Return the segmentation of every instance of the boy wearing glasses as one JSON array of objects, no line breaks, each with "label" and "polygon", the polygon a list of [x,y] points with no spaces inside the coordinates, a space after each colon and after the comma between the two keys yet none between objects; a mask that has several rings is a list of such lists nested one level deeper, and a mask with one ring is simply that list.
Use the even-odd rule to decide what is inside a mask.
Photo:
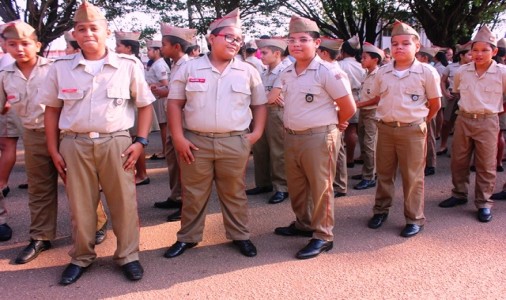
[{"label": "boy wearing glasses", "polygon": [[[247,199],[245,192],[244,173],[252,146],[262,135],[266,119],[266,97],[264,87],[257,70],[249,64],[234,58],[242,44],[241,22],[238,8],[210,25],[209,42],[212,48],[210,54],[187,62],[171,78],[168,100],[169,127],[172,135],[175,148],[180,158],[181,178],[183,193],[181,223],[181,228],[177,234],[177,241],[166,252],[164,256],[170,258],[180,255],[187,249],[194,247],[202,240],[206,211],[214,179],[221,207],[227,238],[233,241],[243,255],[250,257],[256,256],[257,251],[249,237]],[[252,122],[252,133],[247,129]]]},{"label": "boy wearing glasses", "polygon": [[289,27],[288,48],[290,53],[295,59],[295,63],[284,70],[275,83],[269,99],[276,99],[282,91],[285,105],[284,115],[285,139],[285,160],[288,190],[296,220],[287,227],[277,227],[274,234],[285,236],[297,236],[312,237],[309,243],[296,254],[297,259],[306,259],[314,257],[325,251],[329,251],[333,246],[334,208],[334,195],[332,183],[336,172],[336,162],[341,140],[341,133],[348,125],[347,121],[356,111],[355,103],[352,97],[350,85],[345,73],[337,66],[323,61],[316,53],[321,41],[318,28],[315,22],[298,16],[292,16]]}]

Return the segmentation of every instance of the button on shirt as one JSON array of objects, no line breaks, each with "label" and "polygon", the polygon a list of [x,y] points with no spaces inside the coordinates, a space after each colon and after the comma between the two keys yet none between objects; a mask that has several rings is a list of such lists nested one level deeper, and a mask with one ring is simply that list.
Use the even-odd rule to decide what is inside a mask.
[{"label": "button on shirt", "polygon": [[[366,102],[376,97],[372,94],[372,87],[374,83],[374,79],[377,73],[379,68],[375,68],[372,72],[368,73],[367,74],[361,88],[360,93],[360,98],[359,102]],[[359,109],[366,110],[377,108],[377,105],[369,105],[371,106],[366,106]]]},{"label": "button on shirt", "polygon": [[264,105],[267,101],[265,91],[258,71],[248,63],[242,62],[234,58],[222,73],[212,66],[207,55],[188,61],[175,73],[171,77],[169,96],[169,100],[186,100],[183,113],[183,128],[190,130],[202,132],[222,133],[234,131],[241,131],[249,128],[252,118],[250,105]]},{"label": "button on shirt", "polygon": [[93,132],[108,133],[130,129],[134,124],[135,107],[143,107],[152,103],[155,99],[146,83],[144,75],[134,59],[124,55],[109,52],[105,58],[103,69],[95,76],[91,74],[91,70],[81,53],[70,55],[57,59],[48,73],[43,90],[40,95],[41,103],[53,107],[62,107],[59,123],[59,129],[82,133]]},{"label": "button on shirt", "polygon": [[474,63],[466,64],[460,67],[455,76],[454,81],[454,88],[460,92],[459,109],[469,113],[499,113],[503,111],[503,95],[506,94],[506,66],[498,64],[493,60],[492,63],[486,72],[480,77],[477,75]]},{"label": "button on shirt", "polygon": [[3,70],[0,74],[0,107],[3,107],[5,102],[9,102],[12,108],[21,120],[23,127],[30,129],[39,129],[44,128],[44,117],[45,105],[39,102],[38,94],[45,88],[46,82],[46,77],[52,63],[52,61],[43,57],[38,57],[37,62],[28,79],[23,74],[18,68],[15,63],[5,66]]},{"label": "button on shirt", "polygon": [[338,124],[337,108],[334,100],[351,94],[351,88],[346,74],[337,66],[323,61],[319,56],[315,56],[311,63],[304,71],[297,75],[295,69],[295,64],[285,68],[276,81],[273,87],[281,89],[284,96],[285,107],[284,108],[284,126],[292,130],[304,130],[317,127],[334,124]]},{"label": "button on shirt", "polygon": [[414,60],[414,62],[404,75],[399,78],[394,73],[394,63],[387,64],[379,68],[378,72],[375,77],[371,90],[372,96],[380,96],[380,101],[377,108],[376,117],[385,122],[397,122],[411,123],[426,118],[429,112],[427,105],[427,99],[441,98],[440,77],[436,70],[432,67]]}]

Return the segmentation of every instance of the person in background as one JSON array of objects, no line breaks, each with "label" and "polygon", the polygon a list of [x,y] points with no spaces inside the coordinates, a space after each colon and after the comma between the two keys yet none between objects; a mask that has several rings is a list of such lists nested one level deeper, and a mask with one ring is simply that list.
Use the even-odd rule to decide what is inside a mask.
[{"label": "person in background", "polygon": [[490,198],[494,190],[496,178],[497,137],[499,133],[499,119],[498,114],[504,111],[504,95],[506,91],[506,68],[492,59],[498,51],[497,46],[497,39],[487,26],[482,26],[472,41],[471,51],[473,62],[461,66],[455,75],[454,82],[454,89],[460,93],[459,109],[455,127],[451,157],[451,167],[453,188],[451,197],[439,203],[439,207],[448,208],[467,203],[471,157],[474,151],[474,162],[476,170],[475,193],[475,205],[478,210],[477,219],[481,222],[489,222],[492,218],[491,208],[494,202]]},{"label": "person in background", "polygon": [[193,46],[189,46],[185,52],[188,56],[188,57],[192,58],[196,58],[201,56],[201,49],[199,45],[191,45]]}]

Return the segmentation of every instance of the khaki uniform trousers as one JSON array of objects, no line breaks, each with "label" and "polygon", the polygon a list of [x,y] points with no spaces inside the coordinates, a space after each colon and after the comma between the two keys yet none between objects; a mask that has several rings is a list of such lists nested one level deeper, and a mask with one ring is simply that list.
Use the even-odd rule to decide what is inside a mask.
[{"label": "khaki uniform trousers", "polygon": [[190,164],[181,162],[182,202],[181,228],[177,234],[177,240],[181,242],[202,242],[206,213],[214,179],[216,188],[221,207],[227,240],[246,240],[250,239],[247,198],[245,192],[245,171],[251,149],[251,143],[242,134],[216,137],[203,136],[186,130],[184,136],[200,150],[193,151],[195,161]]},{"label": "khaki uniform trousers", "polygon": [[4,197],[2,192],[0,192],[0,225],[5,224],[7,221],[7,215],[6,202],[5,197]]},{"label": "khaki uniform trousers", "polygon": [[97,256],[94,249],[97,218],[96,212],[99,200],[99,185],[101,186],[105,195],[111,216],[113,231],[117,238],[117,248],[113,257],[118,264],[122,265],[139,259],[138,255],[139,247],[139,225],[134,174],[133,170],[125,171],[122,165],[127,158],[120,155],[132,144],[128,131],[115,132],[117,133],[104,134],[97,138],[91,139],[85,134],[66,133],[61,141],[60,152],[66,162],[67,170],[67,178],[66,187],[71,213],[73,228],[73,247],[69,253],[72,258],[72,263],[82,267],[90,265]]},{"label": "khaki uniform trousers", "polygon": [[427,145],[426,150],[427,148],[426,159],[426,167],[436,167],[436,118],[434,118],[429,122],[427,124],[427,131],[428,129],[427,138]]},{"label": "khaki uniform trousers", "polygon": [[288,189],[286,180],[284,158],[284,139],[283,112],[283,108],[276,106],[268,106],[268,114],[265,131],[261,138],[253,146],[253,150],[255,178],[256,187],[273,186],[275,191],[280,192],[287,192]]},{"label": "khaki uniform trousers", "polygon": [[336,171],[333,182],[333,187],[334,191],[343,193],[347,193],[348,173],[347,174],[346,152],[344,140],[344,133],[340,137],[340,145],[337,160]]},{"label": "khaki uniform trousers", "polygon": [[341,134],[335,125],[328,125],[327,128],[315,128],[309,133],[299,132],[300,134],[287,133],[285,137],[285,162],[288,186],[292,208],[296,217],[295,227],[299,229],[309,231],[314,231],[313,238],[329,241],[333,240],[334,214],[334,193],[332,183],[335,176],[338,151],[341,145]]},{"label": "khaki uniform trousers", "polygon": [[474,160],[476,168],[475,195],[475,204],[477,208],[488,208],[492,207],[493,201],[489,199],[495,189],[496,171],[497,139],[499,128],[499,121],[496,114],[487,118],[482,118],[472,119],[459,115],[456,120],[453,140],[453,144],[451,156],[451,162],[452,182],[454,187],[452,190],[452,196],[462,199],[467,199],[468,195],[469,179],[469,168],[473,151],[474,151]]},{"label": "khaki uniform trousers", "polygon": [[170,194],[169,198],[179,201],[181,200],[181,186],[180,169],[176,150],[175,150],[170,133],[168,132],[166,142],[166,149],[165,156],[168,169]]},{"label": "khaki uniform trousers", "polygon": [[385,124],[378,122],[378,131],[377,154],[376,164],[378,180],[373,213],[376,214],[388,213],[395,195],[395,183],[397,168],[399,167],[402,179],[404,196],[404,214],[407,224],[412,224],[423,225],[425,221],[424,210],[424,173],[425,163],[427,126],[425,122],[415,125],[395,128]]},{"label": "khaki uniform trousers", "polygon": [[358,133],[360,145],[361,153],[362,153],[361,158],[364,162],[362,169],[362,176],[364,180],[373,180],[375,171],[376,150],[377,134],[377,121],[375,117],[376,109],[360,109],[359,114]]}]

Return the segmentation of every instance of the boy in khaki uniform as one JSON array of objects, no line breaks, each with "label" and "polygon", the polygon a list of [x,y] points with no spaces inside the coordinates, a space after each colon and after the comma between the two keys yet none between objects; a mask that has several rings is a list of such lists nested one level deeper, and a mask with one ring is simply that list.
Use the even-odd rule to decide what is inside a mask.
[{"label": "boy in khaki uniform", "polygon": [[[163,57],[170,58],[173,62],[171,72],[173,75],[191,58],[185,53],[188,47],[195,43],[196,30],[187,28],[178,28],[165,23],[161,23],[162,45],[160,50]],[[167,222],[173,222],[181,220],[181,183],[179,161],[174,146],[172,137],[169,129],[168,131],[165,154],[169,173],[169,185],[171,193],[166,201],[158,202],[154,204],[155,207],[165,209],[178,209],[167,217]],[[153,93],[162,97],[167,97],[170,88],[170,84],[165,86],[161,86],[154,90]],[[168,114],[166,109],[166,114]]]},{"label": "boy in khaki uniform", "polygon": [[371,188],[376,186],[375,174],[376,164],[377,121],[376,116],[377,105],[379,98],[371,94],[374,81],[380,65],[384,56],[384,52],[370,43],[366,42],[363,45],[363,50],[361,63],[366,72],[366,76],[361,87],[359,100],[356,107],[360,109],[359,113],[358,134],[362,142],[361,145],[362,158],[364,162],[361,175],[361,181],[353,189],[360,190]]},{"label": "boy in khaki uniform", "polygon": [[310,259],[333,248],[334,208],[334,197],[332,183],[336,171],[337,155],[341,140],[341,133],[348,125],[347,120],[356,112],[355,103],[351,94],[351,89],[346,74],[338,67],[322,60],[316,52],[321,43],[319,29],[314,21],[297,16],[292,16],[289,27],[288,46],[290,53],[295,59],[295,63],[282,72],[275,83],[273,92],[269,96],[270,100],[282,92],[285,104],[284,123],[286,132],[285,141],[285,161],[288,186],[292,206],[296,219],[293,223],[286,227],[275,228],[275,234],[285,236],[305,236],[313,238],[295,255],[299,259]]},{"label": "boy in khaki uniform", "polygon": [[454,77],[454,89],[460,93],[459,110],[455,126],[451,159],[452,182],[454,186],[451,197],[441,202],[438,206],[446,208],[467,203],[469,179],[469,168],[473,151],[476,170],[475,195],[475,205],[478,209],[477,217],[480,222],[489,222],[492,218],[491,209],[493,202],[490,198],[494,190],[496,177],[497,138],[499,131],[499,119],[498,114],[504,111],[503,96],[506,92],[506,68],[502,65],[496,63],[492,58],[497,52],[497,41],[494,34],[484,25],[478,32],[473,40],[471,51],[473,58],[473,62],[461,66]]},{"label": "boy in khaki uniform", "polygon": [[[284,104],[282,98],[277,98],[267,104],[268,114],[265,132],[253,147],[253,151],[255,178],[256,187],[245,191],[247,195],[254,195],[266,192],[270,192],[274,188],[275,193],[269,198],[268,203],[273,204],[282,203],[288,196],[284,159],[284,148],[283,143],[284,139],[283,114],[283,108]],[[282,64],[282,56],[287,47],[286,40],[277,38],[261,39],[255,41],[262,54],[262,63],[268,68],[260,74],[267,94],[271,91],[275,81],[281,72],[286,66]]]},{"label": "boy in khaki uniform", "polygon": [[407,238],[416,235],[422,228],[425,222],[424,209],[424,176],[427,128],[426,122],[430,122],[440,108],[440,101],[441,93],[439,85],[439,75],[435,69],[419,62],[415,58],[415,54],[420,48],[419,35],[412,27],[396,20],[392,32],[392,54],[395,62],[381,67],[376,75],[372,88],[371,95],[380,97],[376,114],[378,120],[378,134],[376,167],[378,176],[375,203],[373,210],[374,215],[368,223],[368,228],[378,229],[386,219],[394,197],[395,190],[394,185],[397,169],[400,168],[403,183],[404,199],[404,213],[406,224],[400,235]]},{"label": "boy in khaki uniform", "polygon": [[[168,112],[169,126],[177,153],[179,153],[183,194],[182,205],[181,228],[177,234],[177,241],[163,254],[167,258],[172,258],[182,254],[186,249],[194,247],[202,240],[206,211],[214,179],[221,206],[227,238],[232,240],[243,255],[250,257],[256,256],[257,251],[249,237],[247,199],[245,192],[244,173],[252,146],[262,135],[266,119],[266,97],[264,88],[257,70],[249,64],[234,58],[242,43],[242,31],[238,8],[223,17],[211,23],[209,41],[212,48],[210,54],[187,62],[171,78],[168,100]],[[253,121],[253,130],[250,134],[248,127]]]},{"label": "boy in khaki uniform", "polygon": [[[109,52],[106,47],[105,42],[110,33],[104,15],[94,6],[84,1],[75,13],[74,35],[83,52],[58,59],[49,71],[46,81],[46,87],[40,95],[41,103],[46,105],[45,120],[48,149],[59,174],[65,182],[72,219],[74,244],[70,253],[72,260],[62,273],[60,284],[65,285],[76,282],[84,271],[96,258],[94,242],[99,186],[102,186],[112,218],[113,230],[118,240],[116,252],[113,257],[129,280],[140,280],[143,275],[143,269],[139,262],[139,223],[137,207],[134,174],[133,170],[138,157],[148,142],[146,138],[151,124],[152,110],[151,103],[155,100],[144,79],[144,75],[133,57]],[[138,109],[138,134],[133,143],[127,130],[134,125],[135,105]],[[64,131],[61,144],[58,140],[60,130]]]}]

